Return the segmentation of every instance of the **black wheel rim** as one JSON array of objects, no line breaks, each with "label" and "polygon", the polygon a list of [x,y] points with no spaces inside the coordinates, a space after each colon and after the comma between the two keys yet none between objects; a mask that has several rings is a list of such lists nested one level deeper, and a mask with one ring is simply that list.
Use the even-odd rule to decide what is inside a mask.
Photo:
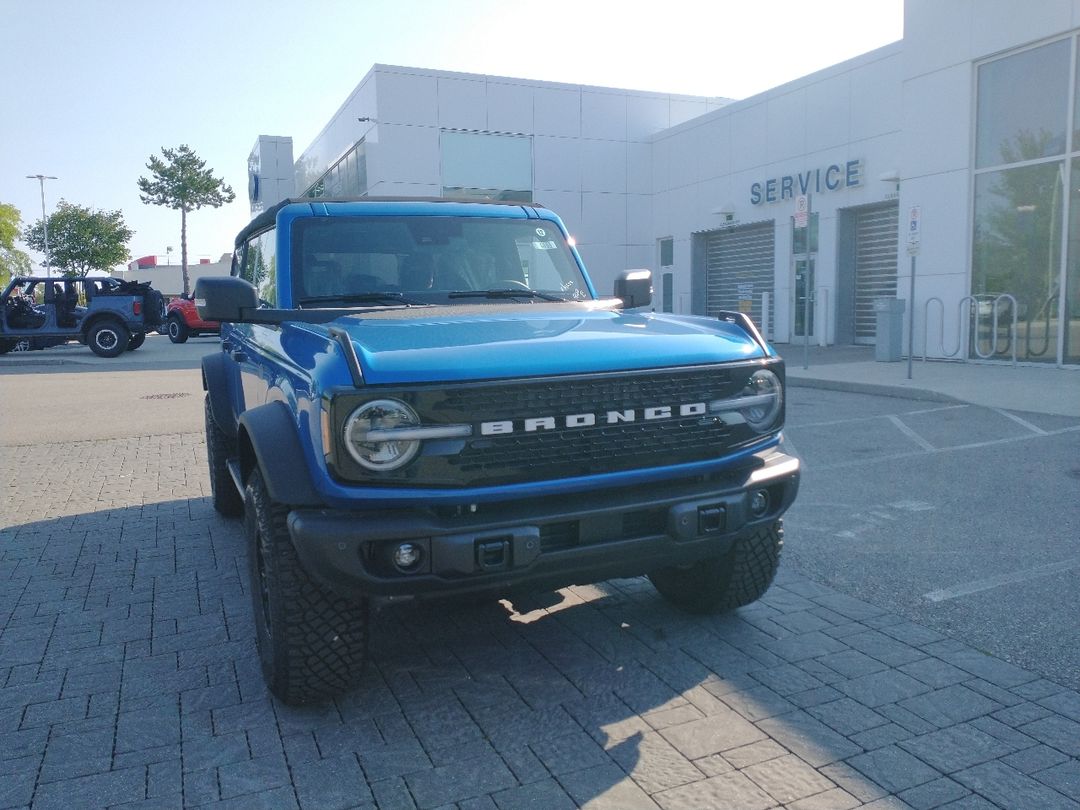
[{"label": "black wheel rim", "polygon": [[179,333],[179,324],[175,321],[170,321],[168,328],[169,336],[173,338],[178,337]]},{"label": "black wheel rim", "polygon": [[103,329],[98,332],[96,338],[96,342],[99,347],[104,350],[112,350],[118,344],[118,336],[114,331],[107,329]]}]

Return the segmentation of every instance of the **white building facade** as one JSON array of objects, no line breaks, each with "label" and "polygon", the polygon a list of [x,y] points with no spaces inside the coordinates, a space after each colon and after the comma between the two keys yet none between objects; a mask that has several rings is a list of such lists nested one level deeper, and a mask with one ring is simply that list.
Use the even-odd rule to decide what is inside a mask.
[{"label": "white building facade", "polygon": [[375,65],[307,150],[293,163],[289,139],[260,137],[249,161],[254,213],[286,196],[445,196],[534,201],[561,214],[601,292],[626,268],[648,267],[654,271],[657,310],[704,314],[733,309],[749,312],[777,343],[874,344],[879,300],[900,298],[915,354],[1080,366],[1080,2],[1045,0],[1019,8],[1009,0],[907,0],[903,40],[742,101],[672,95]]}]

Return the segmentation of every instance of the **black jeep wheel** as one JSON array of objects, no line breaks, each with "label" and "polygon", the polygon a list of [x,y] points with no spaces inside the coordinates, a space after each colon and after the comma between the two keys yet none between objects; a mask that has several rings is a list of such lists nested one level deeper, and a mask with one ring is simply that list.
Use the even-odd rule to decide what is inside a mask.
[{"label": "black jeep wheel", "polygon": [[0,339],[0,354],[11,352],[24,352],[32,350],[31,342],[29,338],[23,337],[24,338],[4,339]]},{"label": "black jeep wheel", "polygon": [[213,507],[222,515],[228,517],[236,517],[242,514],[244,510],[243,498],[233,481],[227,466],[228,457],[235,455],[235,444],[215,422],[211,409],[209,395],[205,399],[205,423],[208,461]]},{"label": "black jeep wheel", "polygon": [[146,337],[146,333],[136,333],[131,336],[126,349],[129,351],[133,351],[139,348],[145,341]]},{"label": "black jeep wheel", "polygon": [[121,323],[115,320],[110,319],[96,322],[90,329],[87,335],[87,342],[91,350],[99,356],[107,358],[114,358],[120,355],[126,350],[131,338],[129,330]]},{"label": "black jeep wheel", "polygon": [[182,318],[174,314],[169,316],[167,326],[168,335],[172,343],[179,344],[186,342],[189,336],[189,330]]},{"label": "black jeep wheel", "polygon": [[678,607],[689,612],[702,614],[729,611],[756,601],[765,593],[772,582],[778,567],[783,543],[783,530],[781,520],[772,525],[761,528],[755,533],[737,541],[727,554],[684,567],[662,569],[651,574],[650,579],[663,597]]},{"label": "black jeep wheel", "polygon": [[301,565],[286,526],[288,508],[271,500],[257,469],[249,477],[245,494],[245,520],[258,650],[264,678],[271,692],[286,704],[295,705],[322,701],[347,690],[355,684],[365,664],[368,630],[368,605],[366,600],[356,601],[341,597],[315,581]]}]

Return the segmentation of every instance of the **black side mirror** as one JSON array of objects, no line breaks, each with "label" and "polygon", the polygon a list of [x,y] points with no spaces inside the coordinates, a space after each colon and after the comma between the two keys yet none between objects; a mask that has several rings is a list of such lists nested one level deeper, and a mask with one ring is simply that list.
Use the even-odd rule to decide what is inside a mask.
[{"label": "black side mirror", "polygon": [[652,300],[652,277],[650,269],[624,271],[616,278],[614,286],[614,296],[623,300],[623,308],[630,309],[648,306]]},{"label": "black side mirror", "polygon": [[193,297],[195,305],[201,319],[210,321],[229,322],[244,322],[244,310],[254,310],[259,306],[257,289],[248,281],[235,277],[204,277],[196,281]]}]

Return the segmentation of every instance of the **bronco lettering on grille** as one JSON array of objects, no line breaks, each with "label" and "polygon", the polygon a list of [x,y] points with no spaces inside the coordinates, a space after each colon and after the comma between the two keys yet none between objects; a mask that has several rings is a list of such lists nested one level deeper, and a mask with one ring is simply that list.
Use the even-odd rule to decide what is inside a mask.
[{"label": "bronco lettering on grille", "polygon": [[537,432],[546,430],[569,429],[634,422],[640,418],[649,421],[706,415],[708,405],[703,402],[681,404],[677,406],[656,406],[639,409],[611,410],[600,413],[582,413],[557,416],[530,417],[514,420],[504,420],[481,422],[480,435],[504,435],[519,432]]}]

